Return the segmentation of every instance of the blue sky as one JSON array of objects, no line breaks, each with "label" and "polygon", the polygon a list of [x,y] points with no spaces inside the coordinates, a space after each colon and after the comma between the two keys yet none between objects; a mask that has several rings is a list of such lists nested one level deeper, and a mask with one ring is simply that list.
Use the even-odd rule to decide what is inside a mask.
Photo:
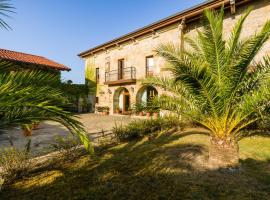
[{"label": "blue sky", "polygon": [[67,80],[71,79],[74,83],[84,83],[84,62],[76,55],[79,53],[90,48],[136,29],[190,7],[202,2],[204,0],[10,0],[16,9],[16,13],[8,21],[13,30],[9,31],[1,31],[0,43],[2,48],[33,54],[44,56],[53,60],[71,67],[73,71],[62,73],[63,79]]}]

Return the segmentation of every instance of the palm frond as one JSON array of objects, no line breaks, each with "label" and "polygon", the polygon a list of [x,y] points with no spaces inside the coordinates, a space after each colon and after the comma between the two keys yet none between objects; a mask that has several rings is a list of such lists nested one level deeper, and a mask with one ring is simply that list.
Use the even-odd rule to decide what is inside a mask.
[{"label": "palm frond", "polygon": [[[0,15],[4,17],[5,17],[9,18],[11,16],[8,14],[13,13],[14,13],[14,9],[15,9],[12,5],[12,4],[8,3],[11,1],[7,0],[0,0]],[[3,28],[7,30],[11,29],[11,28],[7,23],[2,17],[0,17],[0,28]]]},{"label": "palm frond", "polygon": [[[59,81],[55,74],[49,74],[43,71],[36,70],[34,71],[15,71],[11,73],[9,72],[0,73],[0,122],[0,129],[5,129],[23,124],[30,124],[36,121],[40,121],[49,120],[58,122],[64,125],[71,133],[76,134],[82,139],[82,142],[89,151],[92,152],[92,148],[86,135],[86,132],[83,126],[73,115],[73,114],[62,109],[68,102],[60,88],[55,85],[56,83],[60,84]],[[50,78],[53,85],[47,84],[48,78]],[[43,81],[44,85],[41,84]]]}]

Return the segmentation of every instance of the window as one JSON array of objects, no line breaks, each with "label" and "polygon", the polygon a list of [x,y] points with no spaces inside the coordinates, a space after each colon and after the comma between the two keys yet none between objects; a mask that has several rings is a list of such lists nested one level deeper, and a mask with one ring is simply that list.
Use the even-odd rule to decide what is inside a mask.
[{"label": "window", "polygon": [[106,57],[105,61],[106,59],[105,64],[105,68],[106,72],[109,72],[110,70],[110,57]]},{"label": "window", "polygon": [[99,72],[99,68],[96,68],[96,83],[99,83],[99,79],[100,77]]},{"label": "window", "polygon": [[120,59],[119,61],[118,59],[118,80],[125,78],[124,77],[124,59]]},{"label": "window", "polygon": [[146,59],[146,76],[152,76],[153,75],[154,61],[153,56],[147,56]]},{"label": "window", "polygon": [[98,104],[99,102],[99,97],[96,97],[95,99],[95,103]]}]

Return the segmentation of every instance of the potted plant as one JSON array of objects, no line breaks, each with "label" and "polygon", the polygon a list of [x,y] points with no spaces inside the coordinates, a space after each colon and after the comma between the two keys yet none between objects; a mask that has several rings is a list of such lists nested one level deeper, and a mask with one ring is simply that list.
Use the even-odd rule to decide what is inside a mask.
[{"label": "potted plant", "polygon": [[139,103],[136,103],[134,107],[134,109],[133,109],[136,114],[137,115],[142,116],[145,114],[143,112],[144,108],[143,104]]},{"label": "potted plant", "polygon": [[116,106],[115,111],[115,113],[120,114],[120,110],[119,106]]},{"label": "potted plant", "polygon": [[32,129],[35,130],[37,129],[40,123],[39,121],[36,121],[31,124],[33,125]]},{"label": "potted plant", "polygon": [[152,108],[149,106],[148,105],[145,109],[147,118],[148,117],[151,117],[152,112]]},{"label": "potted plant", "polygon": [[103,114],[105,115],[109,115],[109,109],[111,109],[107,106],[106,105],[103,109]]},{"label": "potted plant", "polygon": [[100,114],[103,113],[103,107],[99,106],[97,106],[96,109],[96,113]]},{"label": "potted plant", "polygon": [[34,124],[24,124],[20,127],[22,128],[22,132],[25,137],[31,136],[32,135],[33,125]]},{"label": "potted plant", "polygon": [[159,107],[154,107],[152,110],[153,114],[153,118],[155,118],[155,119],[159,117],[159,111],[160,111]]}]

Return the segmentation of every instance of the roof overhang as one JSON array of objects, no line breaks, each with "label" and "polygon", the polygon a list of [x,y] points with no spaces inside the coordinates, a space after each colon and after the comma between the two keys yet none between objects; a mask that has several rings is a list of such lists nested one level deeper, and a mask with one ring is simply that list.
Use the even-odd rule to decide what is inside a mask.
[{"label": "roof overhang", "polygon": [[[232,0],[211,0],[195,6],[193,7],[180,12],[158,21],[146,26],[129,33],[97,46],[88,50],[82,52],[78,54],[79,57],[84,58],[90,55],[111,47],[116,46],[124,42],[131,41],[141,36],[152,32],[175,23],[180,22],[181,22],[184,18],[186,23],[190,22],[197,19],[201,17],[201,15],[205,9],[216,9],[220,8],[224,5],[225,9],[229,8],[230,6],[230,1]],[[236,6],[252,1],[253,0],[236,0],[235,2]]]}]

